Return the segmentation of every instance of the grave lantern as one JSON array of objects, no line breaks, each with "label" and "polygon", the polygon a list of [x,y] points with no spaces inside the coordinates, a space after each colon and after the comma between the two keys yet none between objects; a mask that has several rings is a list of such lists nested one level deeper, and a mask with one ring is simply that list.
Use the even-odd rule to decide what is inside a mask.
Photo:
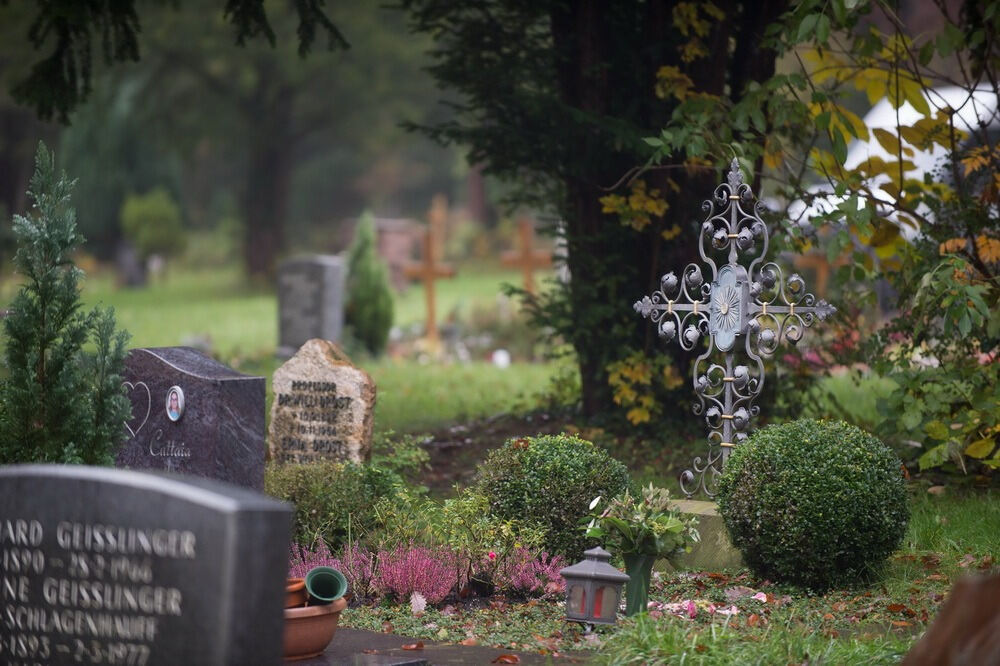
[{"label": "grave lantern", "polygon": [[566,583],[566,610],[567,620],[591,624],[615,624],[623,586],[629,579],[629,576],[612,567],[608,562],[611,556],[609,552],[598,546],[585,552],[585,559],[559,571]]}]

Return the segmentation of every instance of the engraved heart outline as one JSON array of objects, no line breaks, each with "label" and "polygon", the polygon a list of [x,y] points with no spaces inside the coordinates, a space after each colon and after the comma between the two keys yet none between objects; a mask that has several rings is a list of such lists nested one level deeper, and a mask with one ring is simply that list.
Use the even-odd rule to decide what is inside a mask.
[{"label": "engraved heart outline", "polygon": [[121,384],[123,388],[128,388],[129,393],[136,388],[141,386],[147,392],[147,412],[141,424],[133,431],[127,421],[123,422],[126,428],[130,433],[132,438],[135,438],[147,422],[151,412],[151,393],[149,387],[145,382],[141,381],[134,383],[126,381]]}]

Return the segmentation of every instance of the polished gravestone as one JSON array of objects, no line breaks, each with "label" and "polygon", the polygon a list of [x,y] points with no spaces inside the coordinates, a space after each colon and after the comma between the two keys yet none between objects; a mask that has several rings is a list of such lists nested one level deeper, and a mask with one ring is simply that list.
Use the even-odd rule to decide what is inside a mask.
[{"label": "polished gravestone", "polygon": [[331,255],[313,255],[286,260],[278,268],[277,286],[279,309],[279,342],[277,355],[285,359],[293,354],[308,340],[315,338],[339,342],[341,338],[343,322],[345,275],[346,269],[342,258]]},{"label": "polished gravestone", "polygon": [[127,357],[123,384],[132,406],[132,419],[125,425],[128,438],[117,455],[117,467],[164,470],[212,478],[258,489],[262,488],[265,457],[265,378],[241,374],[194,349],[182,347],[132,349]]},{"label": "polished gravestone", "polygon": [[257,492],[207,479],[84,466],[27,465],[0,467],[0,659],[3,664],[123,664],[150,666],[221,666],[281,664],[284,593],[292,508]]}]

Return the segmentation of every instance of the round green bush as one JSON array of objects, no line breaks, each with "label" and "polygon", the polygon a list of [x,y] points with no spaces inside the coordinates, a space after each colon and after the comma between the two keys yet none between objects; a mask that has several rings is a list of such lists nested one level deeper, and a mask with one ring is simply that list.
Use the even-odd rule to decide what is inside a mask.
[{"label": "round green bush", "polygon": [[899,460],[887,446],[869,433],[843,422],[806,420],[767,427],[754,433],[746,443],[734,449],[719,482],[718,505],[734,545],[742,552],[746,564],[760,577],[819,590],[869,581],[901,542],[910,515]]},{"label": "round green bush", "polygon": [[502,447],[493,451],[478,468],[478,490],[490,499],[490,512],[502,519],[522,519],[543,528],[546,533],[544,546],[549,553],[562,555],[572,560],[579,559],[592,541],[586,538],[580,524],[582,519],[588,515],[590,502],[599,495],[608,498],[619,495],[630,484],[628,469],[594,444],[576,437],[564,435],[511,439]]}]

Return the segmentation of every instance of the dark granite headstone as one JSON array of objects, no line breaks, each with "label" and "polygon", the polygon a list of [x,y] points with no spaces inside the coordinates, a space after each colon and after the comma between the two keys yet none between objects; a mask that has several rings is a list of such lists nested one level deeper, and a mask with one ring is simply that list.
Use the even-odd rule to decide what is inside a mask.
[{"label": "dark granite headstone", "polygon": [[142,666],[232,666],[281,664],[284,592],[291,508],[257,492],[207,479],[82,466],[26,465],[0,468],[0,664],[116,664]]},{"label": "dark granite headstone", "polygon": [[[258,489],[262,488],[265,456],[265,378],[241,374],[193,349],[182,347],[132,349],[126,360],[124,387],[132,405],[132,419],[126,425],[128,439],[119,452],[116,463],[120,467],[173,471],[216,479]],[[171,413],[171,393],[177,396],[176,410]]]},{"label": "dark granite headstone", "polygon": [[277,354],[284,358],[290,357],[308,340],[315,338],[336,342],[340,341],[343,325],[344,291],[346,266],[340,257],[331,255],[316,255],[290,259],[280,265],[278,271],[279,343]]}]

